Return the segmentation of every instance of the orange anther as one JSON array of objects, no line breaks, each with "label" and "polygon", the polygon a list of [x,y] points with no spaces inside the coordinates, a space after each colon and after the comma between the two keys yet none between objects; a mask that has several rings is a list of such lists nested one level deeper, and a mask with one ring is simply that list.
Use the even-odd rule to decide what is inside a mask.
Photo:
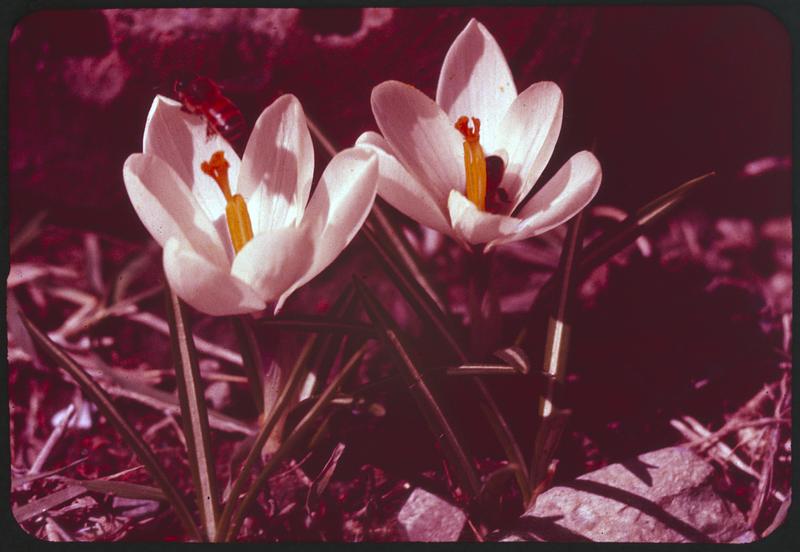
[{"label": "orange anther", "polygon": [[480,135],[480,119],[473,117],[471,118],[472,122],[472,128],[470,128],[468,116],[460,116],[455,124],[455,128],[462,134],[467,142],[474,143],[479,141]]},{"label": "orange anther", "polygon": [[225,158],[223,150],[213,153],[209,161],[202,162],[200,167],[203,172],[213,178],[220,188],[227,201],[231,201],[232,196],[231,193],[228,175],[229,163]]}]

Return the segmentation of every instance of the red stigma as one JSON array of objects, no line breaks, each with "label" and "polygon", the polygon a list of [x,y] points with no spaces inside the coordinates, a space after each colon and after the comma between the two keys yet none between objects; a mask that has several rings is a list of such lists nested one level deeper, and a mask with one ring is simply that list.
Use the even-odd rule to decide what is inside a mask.
[{"label": "red stigma", "polygon": [[471,118],[472,122],[472,128],[470,128],[468,116],[459,117],[454,126],[464,137],[465,141],[472,143],[479,141],[480,135],[480,119],[473,117]]}]

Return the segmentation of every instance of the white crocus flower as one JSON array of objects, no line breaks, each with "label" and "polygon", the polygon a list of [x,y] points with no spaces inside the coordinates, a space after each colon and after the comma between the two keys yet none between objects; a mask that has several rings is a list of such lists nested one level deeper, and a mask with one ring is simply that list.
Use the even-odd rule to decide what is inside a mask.
[{"label": "white crocus flower", "polygon": [[406,215],[465,244],[486,244],[486,251],[498,244],[524,239],[547,231],[577,214],[596,194],[601,181],[601,167],[593,154],[587,151],[576,153],[526,204],[522,204],[542,173],[553,152],[562,123],[563,99],[559,87],[554,82],[537,82],[518,95],[508,64],[496,41],[482,24],[473,19],[450,46],[440,73],[435,102],[414,87],[397,81],[386,81],[375,87],[372,93],[372,109],[381,134],[367,132],[358,137],[357,146],[377,153],[379,160],[378,194]]},{"label": "white crocus flower", "polygon": [[241,160],[225,140],[218,135],[207,137],[205,120],[182,111],[180,103],[158,95],[152,104],[145,127],[143,153],[132,154],[122,167],[125,185],[132,204],[147,230],[163,248],[163,262],[167,280],[178,296],[198,310],[213,315],[239,314],[263,310],[269,302],[276,301],[276,312],[291,293],[327,267],[354,237],[371,209],[376,191],[377,163],[374,154],[353,147],[336,155],[325,169],[309,202],[314,165],[314,152],[305,116],[297,98],[285,94],[264,110],[256,122]]}]

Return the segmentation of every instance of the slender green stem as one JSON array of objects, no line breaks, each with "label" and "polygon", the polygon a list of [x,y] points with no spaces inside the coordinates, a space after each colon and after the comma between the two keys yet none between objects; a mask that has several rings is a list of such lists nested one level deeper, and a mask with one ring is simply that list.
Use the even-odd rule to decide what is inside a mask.
[{"label": "slender green stem", "polygon": [[[582,254],[577,269],[576,281],[580,282],[596,268],[603,264],[642,234],[656,222],[662,219],[705,185],[713,181],[715,173],[711,172],[686,182],[653,200],[619,223],[606,233],[588,244]],[[552,302],[559,283],[557,273],[554,273],[543,285],[528,310],[528,317],[531,318],[547,309]],[[527,327],[523,327],[515,340],[515,345],[520,345],[527,334]]]},{"label": "slender green stem", "polygon": [[421,318],[432,324],[438,332],[445,340],[447,344],[459,357],[459,362],[466,363],[468,358],[455,336],[449,329],[444,313],[436,306],[436,302],[428,295],[415,278],[404,271],[403,267],[391,253],[375,232],[372,224],[368,220],[362,228],[362,233],[374,247],[384,265],[388,274],[411,306]]},{"label": "slender green stem", "polygon": [[544,478],[551,459],[563,431],[567,415],[566,411],[558,408],[556,396],[557,386],[563,385],[566,371],[570,332],[571,328],[569,314],[574,292],[578,262],[582,246],[584,213],[582,211],[573,219],[564,242],[560,265],[557,271],[560,277],[561,284],[555,308],[549,318],[544,360],[544,371],[548,377],[548,382],[540,398],[538,413],[539,421],[530,468],[531,486],[537,489]]},{"label": "slender green stem", "polygon": [[323,409],[327,407],[336,392],[344,381],[358,365],[369,344],[365,344],[356,351],[330,384],[317,401],[275,453],[270,457],[234,513],[225,535],[225,541],[232,541],[238,533],[244,518],[245,514],[261,491],[267,479],[283,460],[289,456],[297,447],[312,427],[314,422]]},{"label": "slender green stem", "polygon": [[178,296],[167,285],[166,298],[171,341],[181,415],[187,447],[188,458],[195,490],[195,497],[206,537],[212,542],[217,540],[216,527],[219,510],[219,498],[215,470],[215,463],[211,451],[208,414],[205,402],[205,397],[187,311]]},{"label": "slender green stem", "polygon": [[247,314],[231,318],[240,348],[243,362],[243,366],[252,398],[259,414],[264,414],[264,379],[261,353],[252,326],[252,320]]},{"label": "slender green stem", "polygon": [[383,234],[401,262],[409,271],[420,286],[443,313],[447,313],[447,305],[437,292],[425,273],[421,268],[417,258],[404,235],[394,228],[383,206],[383,200],[377,197],[370,217],[375,219],[377,231]]},{"label": "slender green stem", "polygon": [[363,323],[342,321],[328,317],[314,316],[304,316],[280,317],[269,319],[260,320],[258,324],[264,326],[275,327],[284,330],[291,330],[300,332],[319,333],[358,334],[374,337],[375,332],[371,326]]},{"label": "slender green stem", "polygon": [[467,264],[468,282],[468,299],[467,303],[470,320],[470,337],[471,353],[473,358],[482,360],[486,358],[489,353],[495,349],[502,334],[502,321],[500,316],[499,305],[495,291],[491,286],[490,278],[492,253],[484,254],[481,250],[476,248],[469,255]]},{"label": "slender green stem", "polygon": [[[312,334],[307,340],[301,352],[292,368],[282,391],[264,424],[255,439],[253,444],[231,488],[228,500],[225,504],[220,518],[217,531],[219,535],[226,535],[230,527],[230,522],[238,499],[244,490],[250,478],[251,473],[259,458],[262,449],[286,410],[297,396],[300,387],[307,373],[307,367],[320,337],[320,334]],[[334,313],[340,313],[348,308],[354,297],[352,287],[348,286],[344,293],[338,298],[332,309]]]},{"label": "slender green stem", "polygon": [[[461,364],[469,364],[469,357],[451,330],[444,314],[422,288],[402,267],[385,248],[379,239],[371,229],[368,221],[362,229],[363,233],[374,247],[384,264],[388,273],[411,306],[422,319],[432,324],[458,359]],[[469,376],[479,395],[479,400],[486,406],[482,410],[486,416],[492,417],[488,421],[510,462],[519,466],[517,481],[523,494],[528,493],[529,487],[527,465],[517,442],[509,426],[485,384],[477,376]]]},{"label": "slender green stem", "polygon": [[401,338],[394,322],[372,293],[359,280],[355,278],[356,287],[365,309],[371,320],[383,330],[383,342],[394,354],[398,367],[403,375],[409,390],[416,401],[432,432],[442,446],[442,450],[456,473],[461,486],[470,498],[476,498],[480,488],[479,479],[462,442],[451,425],[427,383],[423,373],[416,365],[408,349]]},{"label": "slender green stem", "polygon": [[251,448],[241,468],[238,476],[232,485],[228,500],[225,504],[217,528],[217,533],[223,536],[227,534],[232,515],[239,496],[244,490],[250,477],[251,472],[260,457],[261,451],[284,412],[297,393],[306,373],[305,368],[318,337],[317,335],[311,335],[292,368],[288,379],[275,405],[271,410],[266,421],[257,435]]}]

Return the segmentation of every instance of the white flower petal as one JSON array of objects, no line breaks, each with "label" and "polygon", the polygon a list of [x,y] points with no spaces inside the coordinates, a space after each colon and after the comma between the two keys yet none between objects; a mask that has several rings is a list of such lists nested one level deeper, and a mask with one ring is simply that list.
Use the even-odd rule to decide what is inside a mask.
[{"label": "white flower petal", "polygon": [[163,246],[170,237],[177,237],[182,241],[188,242],[198,253],[219,266],[227,266],[228,262],[223,243],[217,230],[199,205],[195,197],[178,175],[167,163],[157,156],[149,154],[132,154],[126,161],[123,167],[123,178],[130,201],[144,225],[156,241]]},{"label": "white flower petal", "polygon": [[372,208],[377,188],[378,164],[377,156],[372,152],[359,148],[349,148],[338,153],[330,162],[324,171],[306,210],[301,226],[309,229],[313,245],[313,261],[304,275],[286,292],[287,296],[296,289],[312,279],[330,264],[350,242],[361,227]]},{"label": "white flower petal", "polygon": [[481,211],[468,199],[462,194],[454,190],[450,193],[448,205],[450,216],[454,230],[465,241],[472,244],[483,243],[514,234],[518,230],[521,221],[515,218]]},{"label": "white flower petal", "polygon": [[533,84],[520,94],[511,106],[500,124],[498,139],[500,149],[505,151],[507,163],[501,186],[512,200],[508,213],[512,212],[530,191],[543,171],[552,154],[560,131],[563,111],[563,97],[560,89],[555,83],[546,81]]},{"label": "white flower petal", "polygon": [[293,95],[288,94],[280,97],[262,112],[255,125],[244,152],[238,190],[248,201],[254,233],[294,224],[300,221],[308,200],[314,169],[314,151],[305,116],[301,104]]},{"label": "white flower petal", "polygon": [[443,208],[438,205],[430,194],[401,164],[393,154],[389,145],[381,135],[370,131],[362,134],[356,142],[357,147],[362,147],[377,154],[378,162],[378,194],[391,205],[406,215],[420,223],[441,232],[448,234],[453,232]]},{"label": "white flower petal", "polygon": [[575,154],[561,168],[531,199],[519,212],[519,217],[523,219],[518,235],[510,239],[501,239],[497,243],[519,240],[541,234],[565,222],[582,210],[595,196],[600,186],[602,175],[600,163],[590,151],[583,151]]},{"label": "white flower petal", "polygon": [[165,244],[163,254],[164,269],[168,282],[178,296],[196,309],[207,314],[218,316],[248,313],[263,310],[266,305],[248,285],[233,276],[226,270],[214,265],[196,252],[189,245],[171,237]]},{"label": "white flower petal", "polygon": [[381,133],[386,139],[396,157],[421,185],[425,186],[439,205],[445,205],[450,189],[456,189],[463,192],[466,178],[463,157],[463,138],[448,117],[434,101],[412,86],[396,81],[386,81],[375,87],[372,92],[371,101],[373,113]]},{"label": "white flower petal", "polygon": [[190,187],[211,220],[216,221],[224,212],[226,203],[223,195],[215,181],[200,170],[201,163],[208,160],[215,151],[223,151],[226,159],[230,163],[229,176],[232,193],[236,193],[237,182],[240,168],[240,159],[228,142],[215,132],[212,136],[207,136],[207,123],[203,116],[182,111],[180,103],[162,96],[156,96],[148,115],[144,135],[143,152],[157,155],[173,168],[184,182]]},{"label": "white flower petal", "polygon": [[276,299],[306,273],[313,260],[314,244],[311,237],[311,232],[305,227],[288,226],[288,227],[267,230],[256,236],[242,248],[233,261],[231,273],[248,284],[265,302]]},{"label": "white flower petal", "polygon": [[436,94],[436,101],[448,115],[453,124],[460,116],[477,117],[481,122],[481,142],[487,150],[493,149],[496,143],[495,134],[502,119],[517,96],[517,91],[505,57],[495,39],[482,24],[472,19],[455,40],[448,51],[441,69]]}]

